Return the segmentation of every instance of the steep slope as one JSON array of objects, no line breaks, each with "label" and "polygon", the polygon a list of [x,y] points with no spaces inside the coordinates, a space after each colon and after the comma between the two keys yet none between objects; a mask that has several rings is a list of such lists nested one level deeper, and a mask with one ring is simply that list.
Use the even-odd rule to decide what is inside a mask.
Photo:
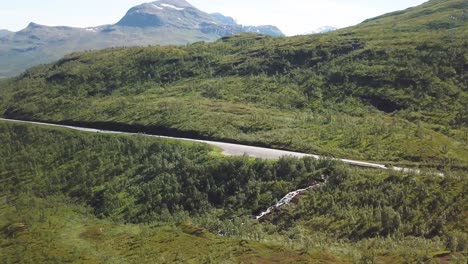
[{"label": "steep slope", "polygon": [[123,18],[115,25],[107,25],[88,28],[52,27],[32,23],[26,28],[15,33],[6,31],[0,32],[0,77],[12,76],[21,72],[30,67],[43,63],[48,63],[58,59],[66,54],[73,52],[123,46],[167,45],[172,44],[176,45],[202,41],[213,41],[221,37],[246,32],[253,32],[276,36],[284,36],[280,30],[273,26],[262,26],[258,27],[252,26],[245,27],[236,23],[223,24],[209,14],[199,10],[183,0],[159,0],[151,3],[147,3],[131,8]]},{"label": "steep slope", "polygon": [[357,26],[325,34],[284,38],[275,38],[250,34],[228,37],[211,44],[196,43],[185,47],[160,47],[113,49],[69,55],[56,63],[30,69],[24,74],[3,84],[1,110],[5,117],[76,122],[113,127],[121,124],[140,125],[153,132],[182,131],[192,136],[242,142],[351,158],[397,163],[402,162],[416,162],[420,165],[467,168],[468,160],[468,130],[467,39],[466,1],[453,0],[449,1],[432,1],[415,8],[369,20]]},{"label": "steep slope", "polygon": [[[0,121],[0,252],[0,258],[6,263],[222,263],[288,263],[350,263],[363,262],[388,263],[414,263],[437,262],[439,256],[449,257],[461,263],[466,263],[466,237],[468,222],[466,212],[468,180],[467,171],[443,178],[424,174],[416,176],[384,171],[350,168],[342,164],[328,160],[300,159],[285,157],[277,161],[269,161],[239,157],[221,157],[207,146],[202,144],[144,137],[80,132],[65,129],[13,123]],[[291,190],[302,187],[325,177],[320,175],[326,175],[328,182],[318,190],[305,193],[299,199],[260,221],[250,217]]]},{"label": "steep slope", "polygon": [[234,18],[227,16],[222,15],[224,14],[218,13],[214,13],[210,14],[216,21],[222,24],[231,25],[236,25],[237,23]]}]

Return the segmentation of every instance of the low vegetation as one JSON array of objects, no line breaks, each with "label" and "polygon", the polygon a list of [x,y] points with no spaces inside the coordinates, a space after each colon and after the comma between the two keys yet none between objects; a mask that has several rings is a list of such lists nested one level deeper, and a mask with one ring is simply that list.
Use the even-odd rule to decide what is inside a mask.
[{"label": "low vegetation", "polygon": [[[213,43],[198,43],[175,47],[119,48],[71,54],[55,63],[36,67],[17,77],[0,82],[0,113],[3,117],[54,122],[118,130],[220,140],[303,151],[337,157],[378,161],[390,165],[419,166],[422,173],[413,174],[350,167],[335,160],[284,157],[276,161],[239,157],[225,157],[217,150],[202,144],[137,136],[111,135],[0,121],[0,259],[7,263],[75,262],[86,263],[270,263],[466,263],[468,254],[468,173],[468,155],[467,14],[468,2],[461,0],[431,0],[420,6],[368,20],[357,26],[326,34],[280,38],[246,34],[221,39]],[[329,180],[320,188],[302,195],[290,205],[258,221],[252,217],[270,206],[290,191],[308,186],[323,177]],[[429,172],[435,169],[444,171],[444,178]]]},{"label": "low vegetation", "polygon": [[[443,178],[431,175],[406,175],[383,171],[351,168],[340,163],[326,160],[283,158],[277,161],[268,161],[243,157],[224,157],[205,145],[144,137],[95,134],[31,125],[0,122],[0,180],[2,184],[0,190],[0,256],[6,263],[69,262],[128,262],[193,263],[286,262],[325,262],[344,263],[374,261],[385,263],[431,261],[443,258],[464,263],[467,246],[467,205],[466,190],[468,186],[466,173],[456,172]],[[327,185],[300,198],[297,203],[258,222],[251,217],[293,189],[306,186],[322,175],[328,175],[329,181]]]},{"label": "low vegetation", "polygon": [[183,46],[132,48],[119,48],[72,54],[55,63],[34,68],[16,78],[3,82],[0,91],[0,112],[4,117],[67,122],[78,122],[93,126],[105,124],[112,129],[122,124],[142,127],[151,132],[171,131],[197,137],[217,139],[303,151],[334,156],[394,163],[412,163],[416,165],[466,169],[468,161],[468,132],[467,128],[468,102],[466,60],[467,2],[460,0],[445,1],[429,1],[421,6],[369,20],[359,25],[327,34],[281,38],[247,34],[225,38],[210,44],[199,43]]}]

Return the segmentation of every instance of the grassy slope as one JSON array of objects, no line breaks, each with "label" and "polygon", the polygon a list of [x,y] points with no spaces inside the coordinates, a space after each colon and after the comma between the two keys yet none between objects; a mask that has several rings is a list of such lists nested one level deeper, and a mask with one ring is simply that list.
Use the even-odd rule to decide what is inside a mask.
[{"label": "grassy slope", "polygon": [[[281,244],[264,242],[236,237],[230,239],[221,237],[190,223],[190,219],[176,221],[172,218],[163,222],[155,221],[144,224],[126,224],[122,221],[112,221],[110,216],[97,218],[97,212],[80,190],[87,188],[88,184],[80,186],[75,185],[86,182],[94,184],[93,193],[108,188],[96,185],[100,176],[109,175],[108,182],[125,180],[127,191],[134,192],[134,187],[128,188],[128,180],[137,178],[147,174],[154,178],[165,166],[172,167],[166,159],[163,165],[154,163],[143,165],[144,170],[137,172],[148,156],[144,157],[134,151],[142,147],[145,152],[150,151],[152,155],[182,157],[185,162],[194,158],[220,160],[216,153],[211,156],[209,147],[200,144],[134,137],[101,135],[69,131],[64,129],[0,122],[0,141],[2,141],[0,183],[0,258],[6,263],[41,263],[62,262],[85,263],[222,263],[235,263],[268,262],[273,259],[284,262],[306,263],[313,259],[324,260],[340,260],[340,258],[325,254],[311,255],[302,250],[290,249]],[[138,160],[138,164],[125,166],[126,173],[118,173],[114,168],[123,162],[123,157]],[[78,164],[85,167],[85,180],[73,180],[80,174]],[[209,167],[208,161],[198,160],[197,165]],[[173,146],[172,151],[164,150],[157,150],[158,146],[165,147]],[[93,167],[93,160],[99,160],[99,168]],[[149,184],[149,179],[144,179],[138,186]],[[139,201],[134,207],[139,207],[149,201]],[[57,185],[60,180],[69,177],[62,185]],[[137,201],[126,196],[126,202]],[[121,209],[112,209],[113,214]],[[184,154],[182,149],[189,151]],[[134,176],[124,175],[129,173]]]},{"label": "grassy slope", "polygon": [[[27,28],[15,34],[11,34],[7,36],[0,47],[0,78],[4,78],[16,75],[22,73],[26,69],[40,64],[47,63],[57,60],[69,53],[78,51],[95,50],[111,47],[145,46],[152,45],[183,45],[194,42],[201,41],[213,41],[220,37],[212,34],[205,34],[195,30],[166,28],[135,28],[117,27],[113,32],[107,33],[102,33],[90,32],[83,29],[75,28],[58,28],[41,26],[33,29]],[[29,51],[17,51],[32,49],[34,49]]]},{"label": "grassy slope", "polygon": [[[70,120],[94,123],[99,121],[171,128],[181,131],[194,131],[194,135],[217,139],[243,142],[343,157],[396,163],[407,162],[432,165],[465,167],[468,162],[467,104],[466,43],[467,26],[464,0],[431,1],[419,7],[369,20],[360,25],[328,34],[287,38],[274,38],[252,35],[244,35],[224,39],[212,44],[195,44],[185,47],[161,47],[114,49],[70,55],[57,63],[32,69],[21,76],[2,84],[0,107],[7,117],[57,121]],[[396,111],[392,115],[378,110]]]},{"label": "grassy slope", "polygon": [[[0,199],[0,209],[3,213],[0,217],[0,224],[4,229],[0,237],[1,256],[3,263],[50,263],[54,262],[93,263],[218,263],[232,263],[266,261],[274,258],[278,261],[291,261],[297,263],[306,263],[312,258],[303,252],[289,249],[271,244],[252,241],[244,242],[239,239],[224,239],[188,223],[177,225],[162,226],[158,225],[140,225],[120,224],[94,217],[91,211],[84,206],[74,205],[74,202],[64,197],[50,197],[46,199],[27,197],[18,197],[13,206],[7,203],[5,198]],[[330,255],[328,259],[337,260],[339,259]]]},{"label": "grassy slope", "polygon": [[[466,176],[456,173],[444,179],[431,176],[396,175],[381,171],[354,169],[332,163],[312,163],[312,173],[300,168],[306,161],[287,159],[271,164],[279,167],[274,173],[261,170],[271,163],[248,159],[221,158],[209,154],[208,149],[197,144],[178,143],[165,140],[77,132],[56,128],[0,122],[0,138],[4,147],[0,151],[0,182],[0,257],[7,263],[68,262],[93,263],[137,262],[186,263],[259,263],[282,262],[352,263],[372,260],[381,263],[419,262],[450,253],[447,248],[455,252],[451,257],[463,261],[463,254],[468,248],[466,234],[466,196],[463,191],[467,185]],[[225,207],[219,205],[199,215],[188,209],[158,215],[154,221],[146,221],[139,218],[123,220],[118,215],[129,208],[139,210],[144,206],[153,204],[163,192],[152,192],[144,199],[135,196],[149,191],[142,188],[156,182],[173,169],[179,170],[179,184],[194,174],[193,167],[190,163],[194,158],[204,173],[192,180],[197,189],[213,168],[227,162],[249,167],[249,173],[274,174],[279,178],[270,183],[265,180],[242,188],[233,197],[227,198]],[[260,190],[257,198],[269,205],[274,199],[294,188],[292,175],[304,174],[309,178],[323,173],[334,175],[327,187],[316,193],[307,194],[300,203],[260,223],[245,216],[252,213],[252,204],[262,201],[246,201],[232,205],[232,201],[249,195],[248,189]],[[393,222],[386,223],[383,219],[387,211],[390,218],[402,214],[396,229],[389,229]],[[242,184],[244,172],[239,168],[229,177]],[[230,181],[211,182],[212,189],[230,185]],[[230,169],[221,167],[215,170],[217,178]],[[101,207],[95,201],[101,197],[110,197]],[[170,189],[173,183],[163,179],[163,186]],[[155,156],[166,157],[163,161],[151,160]],[[163,199],[158,206],[174,201]],[[226,235],[222,237],[213,234],[219,232]],[[409,210],[410,204],[419,204]],[[257,184],[265,184],[266,190]],[[112,214],[101,214],[106,210]],[[413,250],[407,251],[410,244]]]}]

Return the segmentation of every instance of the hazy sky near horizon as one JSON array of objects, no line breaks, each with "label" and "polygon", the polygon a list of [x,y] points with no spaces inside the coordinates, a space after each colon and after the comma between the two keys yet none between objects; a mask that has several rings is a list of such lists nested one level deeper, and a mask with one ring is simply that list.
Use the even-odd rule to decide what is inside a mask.
[{"label": "hazy sky near horizon", "polygon": [[[278,26],[285,34],[290,35],[300,34],[327,25],[341,28],[357,24],[366,19],[390,12],[403,9],[426,2],[425,0],[309,0],[187,0],[193,5],[201,10],[209,13],[218,12],[235,18],[238,23],[246,25],[261,25],[270,24]],[[149,0],[58,0],[2,0],[0,7],[0,29],[5,29],[16,31],[23,29],[31,22],[52,26],[64,26],[85,27],[116,23],[126,12],[130,8],[144,2],[153,2]]]}]

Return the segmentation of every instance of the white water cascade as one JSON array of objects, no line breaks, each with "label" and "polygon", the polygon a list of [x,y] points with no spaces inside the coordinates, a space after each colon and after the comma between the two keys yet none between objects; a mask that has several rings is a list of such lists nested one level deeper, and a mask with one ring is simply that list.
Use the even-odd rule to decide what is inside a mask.
[{"label": "white water cascade", "polygon": [[320,182],[303,189],[300,189],[290,192],[274,205],[270,207],[266,210],[261,213],[260,215],[256,216],[257,221],[258,220],[274,211],[275,210],[277,210],[282,207],[291,203],[291,202],[296,196],[301,194],[310,190],[313,190],[319,188],[323,185],[326,184],[326,180],[325,182]]}]

